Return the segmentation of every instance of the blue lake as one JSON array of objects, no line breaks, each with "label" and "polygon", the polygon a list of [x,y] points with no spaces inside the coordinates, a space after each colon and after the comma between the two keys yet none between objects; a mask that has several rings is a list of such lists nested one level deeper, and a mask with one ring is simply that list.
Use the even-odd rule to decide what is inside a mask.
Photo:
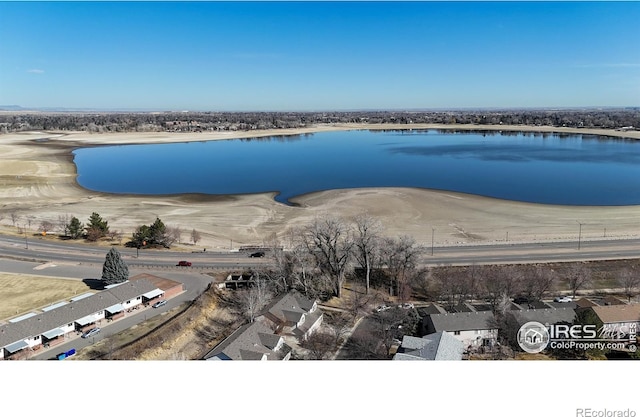
[{"label": "blue lake", "polygon": [[78,149],[74,151],[79,183],[84,188],[102,192],[152,195],[159,194],[201,193],[217,195],[278,192],[276,200],[285,203],[292,197],[320,190],[369,187],[412,187],[445,190],[527,202],[570,205],[640,205],[640,141],[577,135],[514,133],[471,133],[424,130],[319,132],[308,135],[165,144],[109,146]]}]

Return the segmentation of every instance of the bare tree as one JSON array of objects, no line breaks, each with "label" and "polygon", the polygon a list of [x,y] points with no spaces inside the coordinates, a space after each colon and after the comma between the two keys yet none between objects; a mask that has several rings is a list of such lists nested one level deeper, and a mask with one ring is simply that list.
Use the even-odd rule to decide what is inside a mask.
[{"label": "bare tree", "polygon": [[123,235],[122,231],[118,230],[109,230],[107,233],[107,235],[110,241],[112,241],[116,240],[121,241]]},{"label": "bare tree", "polygon": [[196,243],[201,240],[201,236],[199,232],[195,229],[193,229],[191,233],[191,240],[195,246]]},{"label": "bare tree", "polygon": [[539,300],[550,290],[551,290],[556,279],[556,273],[546,265],[535,265],[532,273],[522,278],[522,293],[528,298],[534,300]]},{"label": "bare tree", "polygon": [[341,294],[346,275],[346,271],[352,254],[353,245],[353,241],[346,226],[342,220],[335,217],[328,216],[324,216],[315,219],[306,229],[304,235],[305,246],[313,257],[317,266],[320,270],[328,279],[332,286],[332,290],[334,295],[339,298]]},{"label": "bare tree", "polygon": [[412,280],[415,278],[416,268],[418,262],[419,250],[413,237],[405,235],[397,239],[389,238],[383,239],[380,252],[381,262],[386,268],[386,272],[389,277],[390,292],[392,296],[395,288],[402,302],[409,298]]},{"label": "bare tree", "polygon": [[447,305],[451,307],[466,301],[475,290],[475,273],[472,274],[471,270],[461,273],[451,273],[446,271],[436,273],[436,278],[439,283],[440,293],[440,297],[444,298]]},{"label": "bare tree", "polygon": [[42,232],[44,234],[46,234],[53,229],[54,226],[53,223],[47,220],[45,220],[41,222],[38,230]]},{"label": "bare tree", "polygon": [[69,226],[71,218],[72,217],[68,214],[63,214],[65,215],[60,215],[58,216],[57,225],[56,225],[61,234],[66,237],[69,235]]},{"label": "bare tree", "polygon": [[267,304],[271,300],[271,295],[268,290],[266,281],[258,271],[253,271],[253,285],[250,285],[247,289],[240,291],[240,300],[244,313],[249,321],[253,322],[260,312]]},{"label": "bare tree", "polygon": [[591,271],[584,263],[579,263],[572,266],[567,273],[567,279],[569,287],[572,293],[573,298],[575,298],[578,291],[586,288],[591,285],[592,278]]},{"label": "bare tree", "polygon": [[377,252],[379,249],[379,245],[382,228],[382,224],[367,213],[356,216],[355,221],[354,251],[354,255],[361,268],[365,271],[366,294],[369,294],[370,288],[370,276],[372,265]]},{"label": "bare tree", "polygon": [[301,343],[301,347],[308,350],[311,358],[315,360],[320,360],[324,359],[334,352],[337,346],[337,337],[331,332],[317,331],[313,333],[305,340]]},{"label": "bare tree", "polygon": [[633,297],[637,295],[640,289],[640,274],[636,271],[629,268],[624,268],[619,274],[617,278],[617,282],[623,289],[624,295],[628,297],[629,303]]},{"label": "bare tree", "polygon": [[12,222],[12,224],[15,228],[16,224],[20,218],[20,217],[15,211],[11,211],[9,215]]},{"label": "bare tree", "polygon": [[179,245],[181,242],[182,229],[178,226],[173,226],[171,227],[167,227],[167,233],[173,240],[173,242],[177,242]]},{"label": "bare tree", "polygon": [[520,291],[522,280],[521,270],[511,265],[487,271],[482,278],[482,292],[495,312],[501,302],[515,295]]}]

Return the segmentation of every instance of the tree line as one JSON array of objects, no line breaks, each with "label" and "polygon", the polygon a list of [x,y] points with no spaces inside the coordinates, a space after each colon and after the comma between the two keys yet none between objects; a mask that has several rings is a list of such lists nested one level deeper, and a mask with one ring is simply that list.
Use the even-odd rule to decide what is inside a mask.
[{"label": "tree line", "polygon": [[608,109],[564,110],[490,110],[428,111],[363,111],[341,112],[181,112],[135,113],[131,112],[113,113],[76,112],[40,113],[0,112],[0,134],[30,130],[83,131],[94,133],[125,132],[160,132],[243,131],[310,127],[319,124],[341,123],[398,124],[431,123],[435,124],[512,125],[615,129],[625,128],[640,129],[640,108],[612,108]]}]

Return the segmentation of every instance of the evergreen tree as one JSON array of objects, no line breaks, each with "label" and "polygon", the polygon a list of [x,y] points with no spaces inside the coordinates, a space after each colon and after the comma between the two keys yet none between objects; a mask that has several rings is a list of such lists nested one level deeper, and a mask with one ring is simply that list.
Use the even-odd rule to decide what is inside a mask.
[{"label": "evergreen tree", "polygon": [[74,239],[78,239],[82,233],[84,226],[79,220],[79,219],[75,217],[76,216],[72,217],[67,227],[69,233],[71,238]]},{"label": "evergreen tree", "polygon": [[105,236],[109,231],[108,222],[101,217],[97,212],[93,212],[89,218],[88,224],[86,228],[86,236],[89,241],[96,241]]},{"label": "evergreen tree", "polygon": [[119,252],[115,248],[111,248],[107,255],[103,266],[102,277],[105,286],[126,281],[129,279],[129,274],[128,267],[121,257]]}]

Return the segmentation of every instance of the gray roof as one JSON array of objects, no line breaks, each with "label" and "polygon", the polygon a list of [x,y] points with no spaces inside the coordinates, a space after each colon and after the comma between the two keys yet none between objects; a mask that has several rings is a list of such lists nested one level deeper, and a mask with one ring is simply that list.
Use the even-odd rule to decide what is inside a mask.
[{"label": "gray roof", "polygon": [[435,333],[420,338],[409,336],[404,336],[402,344],[393,360],[410,360],[414,359],[431,360],[461,360],[464,349],[463,343],[448,333],[443,331]]},{"label": "gray roof", "polygon": [[468,303],[460,303],[452,307],[453,312],[474,312],[478,310],[475,307]]},{"label": "gray roof", "polygon": [[520,326],[530,321],[536,321],[543,324],[553,324],[563,322],[573,323],[576,316],[574,308],[551,308],[547,309],[532,309],[516,311],[511,311],[507,313],[513,316],[513,317]]},{"label": "gray roof", "polygon": [[279,320],[283,322],[297,322],[302,315],[310,311],[314,304],[314,301],[309,299],[296,291],[293,291],[286,294],[279,299],[274,300],[265,310],[270,314],[274,316]]},{"label": "gray roof", "polygon": [[446,313],[446,310],[438,304],[433,303],[431,304],[423,307],[419,307],[418,310],[425,315],[436,314],[442,314]]},{"label": "gray roof", "polygon": [[242,360],[257,360],[262,359],[263,355],[267,354],[269,359],[281,359],[277,353],[273,351],[279,340],[280,336],[275,335],[273,330],[261,322],[256,321],[242,326],[227,338],[219,344],[205,356],[205,359],[210,359],[216,357],[221,359]]},{"label": "gray roof", "polygon": [[427,317],[432,322],[435,332],[444,331],[458,331],[477,330],[496,329],[497,327],[494,315],[491,311],[482,311],[478,312],[454,313],[438,314],[434,314]]},{"label": "gray roof", "polygon": [[144,279],[135,281],[130,281],[109,290],[105,290],[51,310],[42,313],[30,318],[14,323],[9,323],[0,327],[0,347],[8,345],[17,341],[36,336],[59,327],[66,325],[84,317],[101,311],[120,302],[132,299],[155,287],[148,281]]}]

